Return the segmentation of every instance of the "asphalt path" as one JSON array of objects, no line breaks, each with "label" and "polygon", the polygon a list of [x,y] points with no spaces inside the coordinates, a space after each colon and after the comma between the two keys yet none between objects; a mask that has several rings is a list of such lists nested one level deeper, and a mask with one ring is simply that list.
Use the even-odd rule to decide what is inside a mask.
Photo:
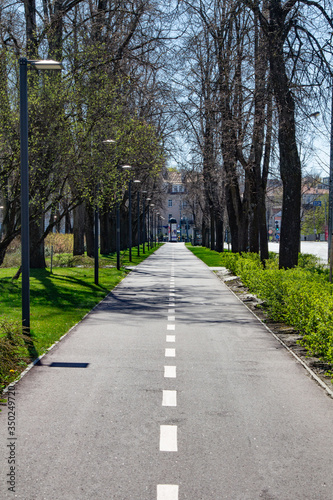
[{"label": "asphalt path", "polygon": [[[333,500],[333,400],[309,377],[304,369],[207,267],[180,243],[168,243],[132,271],[117,288],[54,348],[18,383],[12,396],[15,406],[15,433],[10,437],[9,414],[6,407],[0,415],[0,497],[27,500],[86,500],[90,499],[133,500],[298,500]],[[15,491],[8,491],[11,475]]]}]

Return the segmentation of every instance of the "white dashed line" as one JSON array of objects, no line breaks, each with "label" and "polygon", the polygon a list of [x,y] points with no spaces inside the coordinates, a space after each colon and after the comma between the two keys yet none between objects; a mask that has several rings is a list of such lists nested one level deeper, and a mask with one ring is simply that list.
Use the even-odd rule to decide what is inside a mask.
[{"label": "white dashed line", "polygon": [[165,351],[165,357],[175,357],[176,355],[176,350],[173,348],[166,348]]},{"label": "white dashed line", "polygon": [[166,335],[166,342],[175,342],[175,335]]},{"label": "white dashed line", "polygon": [[178,500],[179,486],[177,485],[157,485],[157,500]]},{"label": "white dashed line", "polygon": [[168,309],[168,314],[175,314],[175,309]]},{"label": "white dashed line", "polygon": [[171,425],[161,425],[160,428],[160,451],[175,452],[179,451],[178,450],[177,441],[177,426]]},{"label": "white dashed line", "polygon": [[173,300],[175,299],[169,299],[170,303],[169,301],[169,307],[175,307],[175,302]]},{"label": "white dashed line", "polygon": [[163,390],[162,402],[162,406],[172,407],[176,407],[177,405],[177,391],[173,390]]},{"label": "white dashed line", "polygon": [[164,366],[164,377],[167,378],[176,378],[176,366]]},{"label": "white dashed line", "polygon": [[175,320],[175,316],[168,316],[168,321],[170,322],[174,322]]},{"label": "white dashed line", "polygon": [[175,330],[175,324],[167,324],[167,330]]}]

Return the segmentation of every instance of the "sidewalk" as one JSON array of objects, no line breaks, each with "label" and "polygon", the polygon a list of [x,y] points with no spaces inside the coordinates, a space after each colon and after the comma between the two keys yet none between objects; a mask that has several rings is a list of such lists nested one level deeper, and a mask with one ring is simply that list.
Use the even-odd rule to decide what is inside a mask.
[{"label": "sidewalk", "polygon": [[[0,498],[28,500],[87,500],[96,499],[127,500],[256,500],[260,498],[284,500],[333,500],[333,438],[333,402],[305,371],[209,269],[180,243],[165,245],[131,272],[112,293],[43,358],[40,366],[35,366],[15,387],[15,436],[10,436],[8,427],[9,414],[5,409],[0,416]],[[8,490],[11,477],[15,492]]]}]

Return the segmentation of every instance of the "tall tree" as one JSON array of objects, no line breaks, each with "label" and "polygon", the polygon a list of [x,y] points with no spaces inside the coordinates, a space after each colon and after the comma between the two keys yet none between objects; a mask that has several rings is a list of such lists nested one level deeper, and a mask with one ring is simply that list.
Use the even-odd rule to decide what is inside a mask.
[{"label": "tall tree", "polygon": [[310,7],[316,10],[326,22],[328,26],[333,27],[332,21],[321,2],[306,0],[266,0],[262,2],[258,1],[245,0],[245,4],[249,6],[259,19],[267,40],[272,86],[278,113],[278,136],[280,159],[280,172],[283,185],[283,199],[279,262],[280,268],[288,268],[297,265],[298,258],[300,230],[301,192],[301,164],[296,141],[295,98],[293,87],[293,80],[297,74],[297,63],[304,49],[300,34],[305,30],[307,40],[315,50],[320,52],[320,45],[315,42],[316,33],[311,33],[305,28],[300,9]]}]

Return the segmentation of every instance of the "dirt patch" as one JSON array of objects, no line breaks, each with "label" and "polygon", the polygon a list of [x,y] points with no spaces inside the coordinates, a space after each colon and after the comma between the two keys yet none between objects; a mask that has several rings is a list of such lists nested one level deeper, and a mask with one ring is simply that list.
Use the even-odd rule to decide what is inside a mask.
[{"label": "dirt patch", "polygon": [[233,291],[235,294],[268,328],[318,376],[326,385],[331,391],[333,387],[331,378],[325,374],[329,371],[333,371],[333,366],[307,354],[307,350],[297,343],[302,339],[301,334],[292,327],[283,323],[275,322],[270,319],[268,314],[265,310],[265,303],[253,294],[248,291],[247,287],[244,286],[239,277],[233,275],[224,267],[219,270],[215,270],[217,277],[223,281],[229,289]]}]

